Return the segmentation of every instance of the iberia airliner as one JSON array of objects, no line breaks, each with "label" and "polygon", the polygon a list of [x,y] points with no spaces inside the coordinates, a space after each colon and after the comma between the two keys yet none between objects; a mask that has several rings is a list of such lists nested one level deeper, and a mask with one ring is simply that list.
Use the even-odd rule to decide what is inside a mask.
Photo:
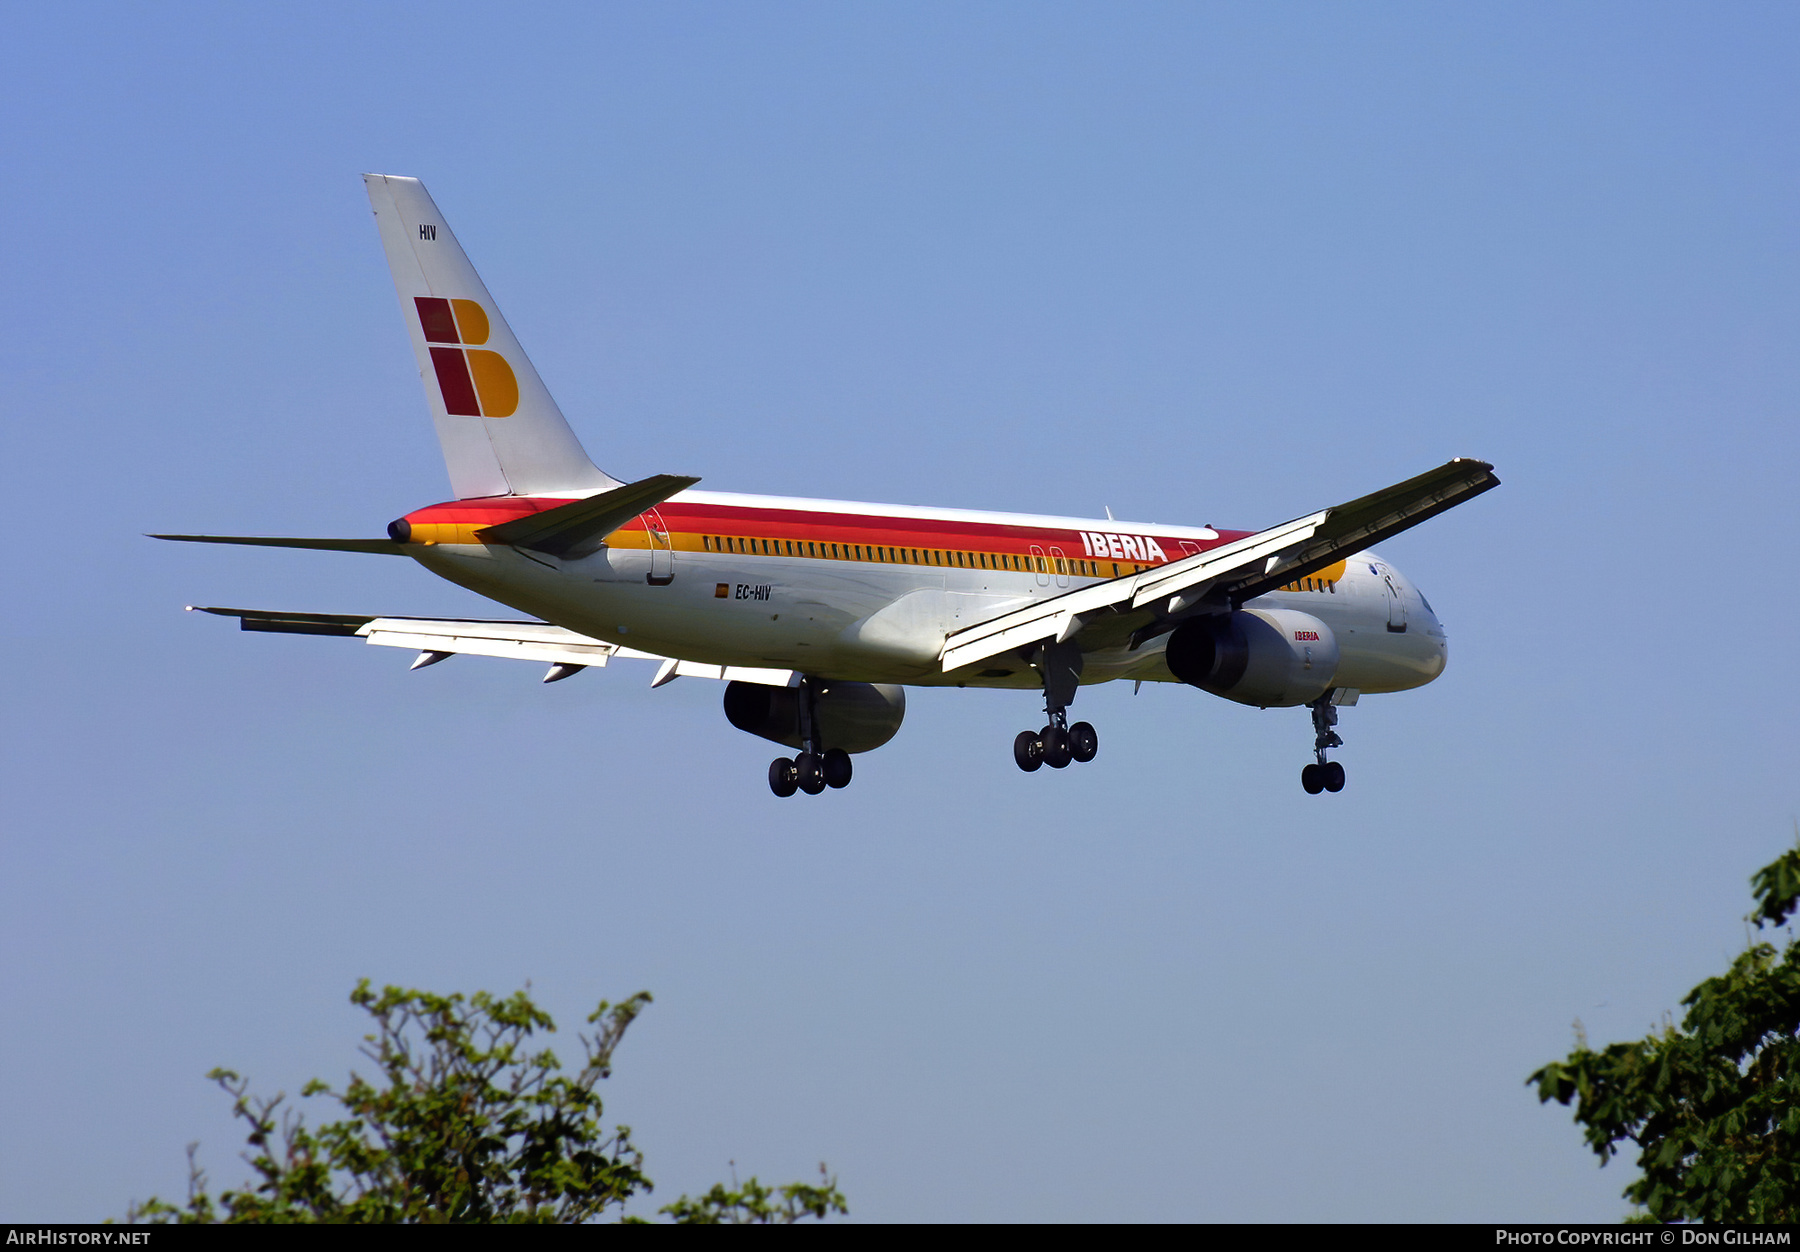
[{"label": "iberia airliner", "polygon": [[1016,735],[1013,760],[1025,772],[1095,759],[1097,731],[1067,715],[1081,685],[1120,680],[1184,683],[1243,705],[1310,709],[1316,758],[1301,773],[1307,793],[1342,790],[1337,711],[1364,696],[1422,687],[1446,666],[1446,634],[1422,593],[1370,547],[1499,484],[1487,462],[1461,458],[1375,493],[1258,532],[699,491],[696,478],[659,474],[626,483],[591,462],[421,182],[413,178],[368,174],[366,184],[456,498],[411,511],[389,525],[385,539],[334,539],[164,535],[157,538],[403,555],[529,619],[461,620],[212,609],[248,630],[347,636],[418,651],[415,669],[463,653],[547,662],[546,683],[622,658],[656,662],[653,686],[687,675],[724,681],[724,713],[733,726],[795,750],[770,764],[768,783],[778,797],[848,785],[853,755],[881,747],[900,729],[907,686],[1003,687],[1042,694],[1046,724]]}]

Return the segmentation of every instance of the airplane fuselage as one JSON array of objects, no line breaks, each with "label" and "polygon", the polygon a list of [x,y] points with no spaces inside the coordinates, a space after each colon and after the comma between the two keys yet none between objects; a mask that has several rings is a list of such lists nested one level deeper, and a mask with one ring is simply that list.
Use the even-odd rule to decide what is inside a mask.
[{"label": "airplane fuselage", "polygon": [[[476,530],[569,502],[567,497],[499,497],[454,501],[415,511],[395,525],[409,556],[447,580],[556,625],[617,645],[720,665],[778,668],[847,681],[1036,689],[1042,680],[1024,656],[1001,656],[945,673],[938,659],[945,635],[1000,612],[1202,552],[1251,532],[1085,519],[686,491],[616,531],[594,552],[570,559],[477,540]],[[1370,694],[1424,686],[1443,670],[1448,655],[1444,630],[1423,597],[1397,569],[1374,553],[1361,553],[1243,605],[1249,609],[1289,609],[1313,615],[1332,629],[1340,651],[1335,685]],[[1084,685],[1123,678],[1173,683],[1160,638],[1088,653],[1081,680]]]}]

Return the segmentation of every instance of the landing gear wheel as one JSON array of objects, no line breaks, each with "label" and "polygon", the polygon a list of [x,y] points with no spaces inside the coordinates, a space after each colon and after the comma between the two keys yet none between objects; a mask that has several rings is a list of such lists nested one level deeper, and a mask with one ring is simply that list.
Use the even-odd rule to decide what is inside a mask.
[{"label": "landing gear wheel", "polygon": [[834,789],[846,787],[850,783],[852,776],[852,762],[849,754],[841,748],[834,748],[826,751],[822,758],[822,772],[826,785]]},{"label": "landing gear wheel", "polygon": [[1040,768],[1044,760],[1043,742],[1037,733],[1027,730],[1019,733],[1015,738],[1013,751],[1016,764],[1024,772],[1034,772]]},{"label": "landing gear wheel", "polygon": [[1044,728],[1040,736],[1044,746],[1043,758],[1045,763],[1056,769],[1066,768],[1073,758],[1071,750],[1069,731],[1053,724]]},{"label": "landing gear wheel", "polygon": [[793,795],[797,787],[795,762],[792,758],[782,757],[773,761],[769,767],[768,778],[770,788],[776,797],[785,798]]},{"label": "landing gear wheel", "polygon": [[1306,765],[1302,772],[1302,786],[1309,795],[1317,795],[1326,787],[1326,781],[1324,775],[1324,767],[1315,763]]},{"label": "landing gear wheel", "polygon": [[826,788],[826,781],[820,757],[810,752],[802,752],[795,760],[796,783],[799,789],[810,795],[820,794]]},{"label": "landing gear wheel", "polygon": [[1078,722],[1068,730],[1069,747],[1073,760],[1079,763],[1086,763],[1092,761],[1098,753],[1098,735],[1090,723]]},{"label": "landing gear wheel", "polygon": [[1340,792],[1344,787],[1346,778],[1344,768],[1340,762],[1328,762],[1321,767],[1323,776],[1322,780],[1324,789],[1333,793]]}]

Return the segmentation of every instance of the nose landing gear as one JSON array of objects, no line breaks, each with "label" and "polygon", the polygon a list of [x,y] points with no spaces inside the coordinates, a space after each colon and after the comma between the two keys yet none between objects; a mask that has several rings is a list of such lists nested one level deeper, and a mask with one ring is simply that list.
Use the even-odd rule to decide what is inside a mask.
[{"label": "nose landing gear", "polygon": [[854,768],[849,753],[841,748],[822,749],[819,740],[815,708],[817,695],[811,679],[802,682],[802,697],[798,702],[802,751],[795,758],[781,757],[771,763],[768,775],[769,786],[773,794],[781,798],[792,796],[797,790],[817,796],[827,788],[840,789],[850,784]]},{"label": "nose landing gear", "polygon": [[1024,772],[1034,772],[1045,764],[1057,769],[1066,768],[1072,761],[1083,763],[1094,760],[1098,749],[1098,735],[1090,723],[1079,722],[1071,726],[1067,723],[1067,706],[1073,701],[1082,666],[1080,650],[1070,643],[1042,646],[1034,663],[1043,675],[1048,723],[1041,731],[1022,731],[1014,739],[1014,761]]},{"label": "nose landing gear", "polygon": [[1343,746],[1343,741],[1334,729],[1338,719],[1334,688],[1309,705],[1315,730],[1315,763],[1306,765],[1302,772],[1302,786],[1307,793],[1315,795],[1323,791],[1335,793],[1344,789],[1346,775],[1343,764],[1327,760],[1327,750]]}]

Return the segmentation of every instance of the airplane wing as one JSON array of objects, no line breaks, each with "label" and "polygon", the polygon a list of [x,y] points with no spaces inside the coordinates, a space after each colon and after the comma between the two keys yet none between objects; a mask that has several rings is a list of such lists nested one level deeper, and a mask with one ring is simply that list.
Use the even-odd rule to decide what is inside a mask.
[{"label": "airplane wing", "polygon": [[1335,507],[1311,514],[1183,559],[1050,598],[979,622],[948,635],[940,656],[945,673],[1008,651],[1045,642],[1061,643],[1100,627],[1093,641],[1101,646],[1130,639],[1132,647],[1171,628],[1182,615],[1206,603],[1233,608],[1372,546],[1500,484],[1489,463],[1459,458],[1417,477]]},{"label": "airplane wing", "polygon": [[657,655],[604,642],[548,623],[513,620],[444,619],[297,613],[188,605],[190,610],[237,618],[245,631],[362,637],[368,644],[416,649],[420,653],[412,668],[421,668],[460,653],[537,661],[551,665],[543,681],[559,681],[587,667],[604,667],[614,658],[660,662],[651,686],[662,686],[678,677],[689,676],[785,687],[799,681],[793,671],[750,667],[723,666]]}]

